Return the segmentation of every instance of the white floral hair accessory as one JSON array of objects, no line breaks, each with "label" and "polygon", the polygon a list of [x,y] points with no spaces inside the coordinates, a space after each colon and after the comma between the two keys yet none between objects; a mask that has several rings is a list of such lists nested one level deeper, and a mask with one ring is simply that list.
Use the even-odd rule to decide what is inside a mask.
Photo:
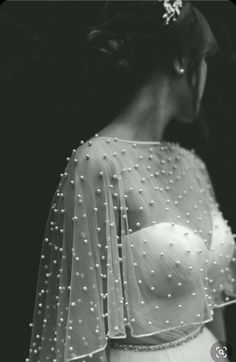
[{"label": "white floral hair accessory", "polygon": [[165,9],[165,14],[164,12],[163,18],[165,18],[165,23],[168,25],[171,19],[174,21],[176,21],[176,15],[179,16],[180,14],[180,7],[181,9],[183,5],[183,1],[181,0],[157,0],[163,2],[163,5]]}]

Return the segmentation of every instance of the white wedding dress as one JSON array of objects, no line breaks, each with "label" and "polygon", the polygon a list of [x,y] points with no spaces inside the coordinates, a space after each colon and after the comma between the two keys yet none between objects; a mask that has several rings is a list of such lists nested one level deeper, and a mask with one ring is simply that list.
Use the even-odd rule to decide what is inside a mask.
[{"label": "white wedding dress", "polygon": [[[28,362],[98,361],[113,362],[213,362],[210,351],[217,339],[205,325],[213,319],[215,309],[236,302],[236,250],[233,236],[217,205],[205,165],[195,154],[175,144],[164,142],[135,142],[113,138],[95,136],[74,150],[54,196],[43,243],[34,314],[32,335]],[[150,349],[154,345],[160,345],[159,350]],[[179,343],[180,339],[186,339],[184,344]],[[166,342],[168,348],[162,348]]]}]

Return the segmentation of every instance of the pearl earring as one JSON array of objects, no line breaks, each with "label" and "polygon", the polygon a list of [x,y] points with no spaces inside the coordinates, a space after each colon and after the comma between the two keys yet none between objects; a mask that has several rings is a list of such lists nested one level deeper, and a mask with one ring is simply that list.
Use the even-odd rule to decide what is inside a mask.
[{"label": "pearl earring", "polygon": [[179,68],[178,71],[181,75],[182,74],[185,72],[184,68]]}]

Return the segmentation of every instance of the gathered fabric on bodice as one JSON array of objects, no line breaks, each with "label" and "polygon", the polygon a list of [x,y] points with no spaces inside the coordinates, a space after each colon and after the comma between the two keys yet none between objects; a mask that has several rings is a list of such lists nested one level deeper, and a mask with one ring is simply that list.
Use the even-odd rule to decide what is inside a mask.
[{"label": "gathered fabric on bodice", "polygon": [[[165,223],[155,224],[135,232],[130,235],[130,239],[133,244],[133,251],[134,259],[138,265],[136,269],[137,273],[138,283],[141,286],[144,282],[145,288],[151,288],[153,298],[149,301],[152,309],[159,312],[159,319],[164,325],[168,325],[171,321],[184,327],[173,329],[167,329],[163,332],[146,337],[137,338],[132,337],[127,327],[127,337],[121,343],[134,344],[159,344],[172,341],[187,335],[195,330],[197,326],[191,325],[184,326],[184,321],[188,315],[195,316],[196,321],[201,321],[206,307],[204,299],[202,297],[202,279],[211,283],[212,288],[210,294],[206,293],[206,297],[208,301],[208,306],[212,308],[219,307],[223,302],[220,292],[224,287],[224,282],[222,276],[227,268],[229,261],[233,254],[235,245],[231,231],[222,216],[218,211],[212,211],[212,215],[213,229],[211,247],[208,249],[203,239],[195,233],[189,228],[180,225],[169,223]],[[143,316],[139,313],[139,319],[142,320]]]},{"label": "gathered fabric on bodice", "polygon": [[43,243],[36,298],[29,361],[34,362],[56,361],[61,362],[100,354],[102,360],[106,362],[105,350],[109,340],[121,339],[122,343],[141,344],[156,344],[174,340],[192,332],[200,325],[212,321],[215,309],[236,302],[236,249],[233,234],[219,209],[205,164],[196,154],[175,144],[164,142],[135,142],[113,138],[96,136],[81,145],[73,152],[54,197]]}]

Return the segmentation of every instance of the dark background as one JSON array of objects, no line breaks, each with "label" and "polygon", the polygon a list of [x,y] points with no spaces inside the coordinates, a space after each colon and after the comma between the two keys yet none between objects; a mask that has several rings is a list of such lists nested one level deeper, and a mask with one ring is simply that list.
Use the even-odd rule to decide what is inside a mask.
[{"label": "dark background", "polygon": [[[66,164],[66,157],[70,155],[73,148],[78,148],[81,139],[85,140],[96,133],[110,121],[105,102],[98,101],[96,93],[81,70],[81,56],[83,52],[81,30],[98,17],[102,8],[103,2],[61,1],[12,1],[3,3],[0,8],[0,89],[1,103],[0,107],[2,159],[1,175],[2,225],[0,234],[1,240],[1,262],[4,272],[1,301],[5,304],[1,310],[8,327],[1,327],[7,342],[1,347],[1,356],[4,361],[24,361],[28,354],[30,329],[28,325],[32,317],[39,259],[44,229],[52,197]],[[236,166],[235,162],[236,146],[235,140],[236,104],[235,92],[236,88],[236,9],[234,4],[226,1],[204,1],[194,2],[206,16],[215,34],[220,46],[220,53],[209,60],[208,79],[203,102],[210,130],[208,141],[205,142],[198,123],[189,126],[171,125],[165,136],[166,140],[179,141],[182,146],[195,149],[207,164],[215,189],[217,198],[225,216],[236,233],[235,203],[236,205],[235,176]],[[234,355],[232,361],[236,362],[236,348],[233,344],[236,333],[236,312],[235,305],[226,307],[225,313],[228,341],[234,346]]]}]

